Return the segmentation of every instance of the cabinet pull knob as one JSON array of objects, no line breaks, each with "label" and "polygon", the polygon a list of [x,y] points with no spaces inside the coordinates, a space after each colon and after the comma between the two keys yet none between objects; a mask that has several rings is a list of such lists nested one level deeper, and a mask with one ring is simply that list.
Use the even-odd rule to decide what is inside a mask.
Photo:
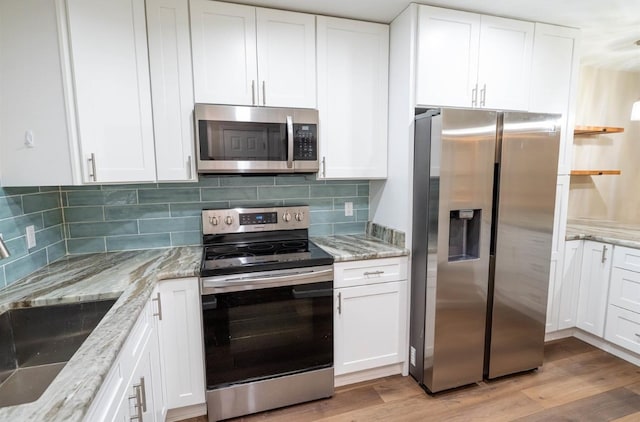
[{"label": "cabinet pull knob", "polygon": [[601,263],[605,263],[606,259],[607,246],[605,245],[604,244],[602,251]]},{"label": "cabinet pull knob", "polygon": [[337,311],[338,309],[338,314],[341,315],[341,292],[339,292],[338,295],[338,304]]},{"label": "cabinet pull knob", "polygon": [[376,271],[368,272],[364,272],[364,276],[379,275],[384,274],[384,271],[382,270],[378,270]]},{"label": "cabinet pull knob", "polygon": [[474,88],[472,90],[472,107],[477,107],[477,92],[478,84],[476,83]]},{"label": "cabinet pull knob", "polygon": [[95,157],[95,153],[91,153],[90,155],[90,159],[89,157],[88,160],[91,164],[91,172],[89,175],[90,178],[94,180],[92,181],[97,181],[96,162]]},{"label": "cabinet pull knob", "polygon": [[252,105],[256,105],[255,94],[255,80],[252,80],[251,83],[252,101]]},{"label": "cabinet pull knob", "polygon": [[483,89],[482,87],[481,93],[480,106],[483,107],[486,105],[486,84],[487,83],[483,84]]},{"label": "cabinet pull knob", "polygon": [[263,105],[267,106],[266,105],[266,84],[264,80],[262,82],[262,91],[263,97],[262,95],[263,101]]},{"label": "cabinet pull knob", "polygon": [[153,316],[158,316],[158,318],[161,322],[162,318],[162,309],[160,292],[157,292],[157,294],[156,298],[152,298],[152,301],[156,301],[157,303],[157,307],[158,311],[157,313],[153,313]]}]

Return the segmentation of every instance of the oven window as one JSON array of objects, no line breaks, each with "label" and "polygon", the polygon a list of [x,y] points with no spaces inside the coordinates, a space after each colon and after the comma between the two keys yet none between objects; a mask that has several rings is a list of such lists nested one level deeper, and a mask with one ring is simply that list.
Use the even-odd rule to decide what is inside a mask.
[{"label": "oven window", "polygon": [[299,285],[202,296],[207,389],[236,383],[258,380],[274,376],[333,366],[333,282]]},{"label": "oven window", "polygon": [[200,155],[202,159],[211,160],[250,161],[287,161],[287,132],[285,123],[254,123],[199,120],[199,135]]}]

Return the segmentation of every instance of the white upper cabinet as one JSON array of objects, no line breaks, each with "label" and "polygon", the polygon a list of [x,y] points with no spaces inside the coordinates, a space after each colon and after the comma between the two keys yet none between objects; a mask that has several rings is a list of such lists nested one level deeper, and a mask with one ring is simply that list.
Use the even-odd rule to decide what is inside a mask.
[{"label": "white upper cabinet", "polygon": [[67,0],[68,24],[70,40],[70,54],[75,86],[75,98],[81,159],[84,168],[83,179],[88,182],[110,182],[155,181],[156,177],[148,59],[144,0]]},{"label": "white upper cabinet", "polygon": [[388,68],[389,52],[389,34],[387,25],[324,17],[317,17],[318,87],[318,104],[320,123],[320,153],[322,165],[318,177],[327,179],[374,178],[387,177]]},{"label": "white upper cabinet", "polygon": [[193,63],[195,102],[202,103],[256,105],[316,108],[315,46],[315,15],[273,10],[205,0],[191,0],[191,26],[193,49]]},{"label": "white upper cabinet", "polygon": [[531,84],[529,110],[533,112],[562,113],[562,125],[558,172],[560,174],[568,174],[571,168],[571,152],[573,136],[573,117],[571,111],[572,100],[575,96],[579,61],[577,57],[579,38],[579,30],[576,29],[536,23],[531,76]]},{"label": "white upper cabinet", "polygon": [[489,16],[481,16],[480,47],[478,71],[478,100],[479,106],[494,109],[498,108],[512,110],[527,110],[529,105],[529,87],[534,31],[534,23]]},{"label": "white upper cabinet", "polygon": [[418,13],[418,42],[416,84],[416,103],[420,105],[495,108],[514,110],[527,110],[529,103],[529,83],[534,31],[533,23],[432,7],[420,5]]},{"label": "white upper cabinet", "polygon": [[476,14],[425,6],[419,6],[418,13],[418,42],[416,84],[416,103],[423,105],[438,105],[460,107],[470,107],[477,99],[477,86],[479,43],[480,35],[480,16]]},{"label": "white upper cabinet", "polygon": [[242,104],[247,105],[256,104],[258,78],[257,69],[255,7],[204,0],[191,0],[190,5],[193,58],[194,91],[196,103]]},{"label": "white upper cabinet", "polygon": [[188,0],[146,0],[147,25],[155,142],[156,153],[157,181],[182,181],[195,179],[193,152],[194,145],[193,116],[194,105],[188,6]]}]

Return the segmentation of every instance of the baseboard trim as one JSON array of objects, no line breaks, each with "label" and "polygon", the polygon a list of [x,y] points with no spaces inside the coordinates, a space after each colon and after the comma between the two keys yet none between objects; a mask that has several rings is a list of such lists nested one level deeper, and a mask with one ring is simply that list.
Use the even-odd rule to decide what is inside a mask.
[{"label": "baseboard trim", "polygon": [[403,375],[403,363],[398,363],[396,364],[390,365],[378,368],[369,369],[347,374],[334,376],[334,386],[338,387],[357,383],[399,374]]},{"label": "baseboard trim", "polygon": [[173,409],[168,409],[165,421],[168,422],[175,422],[187,419],[205,415],[207,414],[207,410],[206,403],[194,405]]},{"label": "baseboard trim", "polygon": [[602,338],[586,332],[578,328],[572,328],[545,334],[545,342],[568,337],[574,337],[604,351],[622,359],[637,366],[640,366],[640,355],[618,346]]}]

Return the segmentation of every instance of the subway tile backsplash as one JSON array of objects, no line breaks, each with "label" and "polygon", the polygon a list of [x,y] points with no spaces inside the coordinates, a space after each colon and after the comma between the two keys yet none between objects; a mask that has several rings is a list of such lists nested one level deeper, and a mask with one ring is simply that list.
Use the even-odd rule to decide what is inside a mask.
[{"label": "subway tile backsplash", "polygon": [[[0,261],[0,288],[5,286],[65,255],[201,244],[200,209],[245,206],[274,206],[308,204],[311,210],[310,235],[353,234],[364,233],[369,214],[369,181],[319,181],[312,175],[281,175],[277,176],[202,176],[198,183],[164,183],[46,187],[0,188],[0,230],[12,254],[9,258]],[[25,228],[32,224],[36,227],[37,246],[29,251],[26,246]],[[354,215],[348,217],[344,215],[344,202],[353,202]]]}]

